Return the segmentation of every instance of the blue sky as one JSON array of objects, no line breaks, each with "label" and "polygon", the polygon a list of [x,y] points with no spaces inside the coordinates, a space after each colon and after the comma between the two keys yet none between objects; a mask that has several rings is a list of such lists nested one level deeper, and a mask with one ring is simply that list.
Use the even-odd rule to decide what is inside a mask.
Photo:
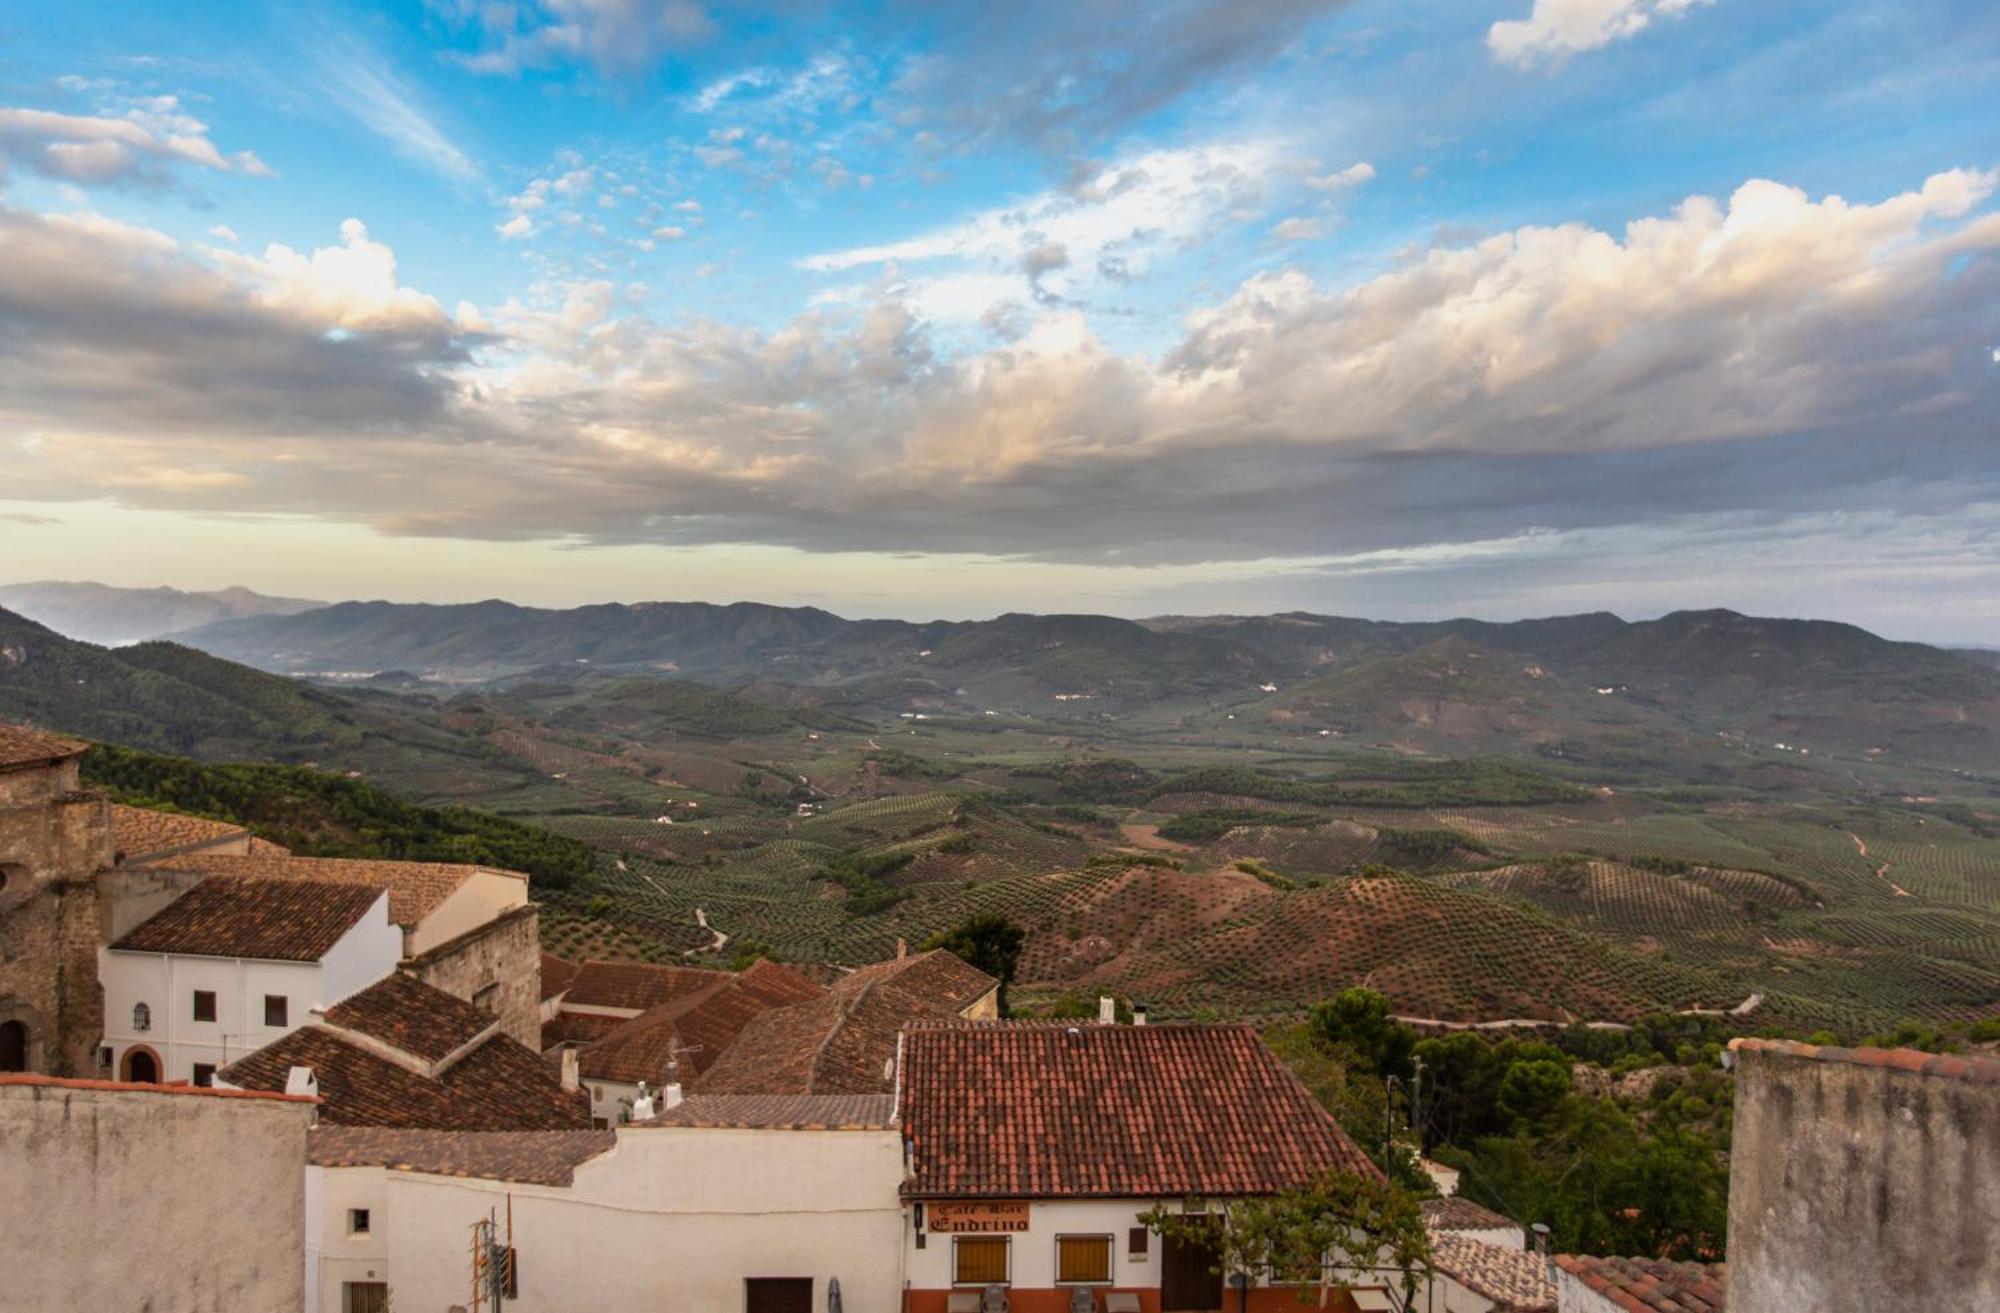
[{"label": "blue sky", "polygon": [[1494,616],[1705,605],[1850,618],[1908,636],[2000,642],[1996,165],[2000,14],[1980,3],[1763,3],[1758,0],[1453,0],[1449,3],[698,4],[697,0],[435,0],[431,4],[40,7],[0,29],[0,521],[14,574],[340,596],[580,600],[746,596],[876,614],[1277,609]]}]

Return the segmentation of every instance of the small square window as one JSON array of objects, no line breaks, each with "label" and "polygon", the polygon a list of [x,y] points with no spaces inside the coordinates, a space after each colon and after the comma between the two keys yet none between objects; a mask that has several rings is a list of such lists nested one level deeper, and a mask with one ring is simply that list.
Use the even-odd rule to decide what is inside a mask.
[{"label": "small square window", "polygon": [[215,1064],[205,1063],[194,1063],[192,1069],[192,1082],[195,1086],[204,1088],[213,1087],[213,1078],[217,1069]]},{"label": "small square window", "polygon": [[213,1022],[217,1020],[216,995],[214,991],[196,989],[193,993],[193,1020],[197,1022]]},{"label": "small square window", "polygon": [[287,996],[266,995],[264,999],[264,1024],[268,1027],[284,1027],[288,1025],[288,1000]]},{"label": "small square window", "polygon": [[1134,1227],[1129,1229],[1128,1240],[1128,1255],[1135,1258],[1145,1257],[1148,1253],[1150,1232],[1147,1227]]},{"label": "small square window", "polygon": [[370,1210],[363,1208],[348,1209],[348,1227],[350,1235],[365,1235],[370,1233],[371,1227],[371,1221]]},{"label": "small square window", "polygon": [[954,1236],[953,1257],[954,1285],[972,1285],[1007,1284],[1010,1279],[1010,1237],[1000,1236]]},{"label": "small square window", "polygon": [[1088,1284],[1107,1283],[1111,1282],[1112,1239],[1110,1235],[1057,1236],[1057,1284]]}]

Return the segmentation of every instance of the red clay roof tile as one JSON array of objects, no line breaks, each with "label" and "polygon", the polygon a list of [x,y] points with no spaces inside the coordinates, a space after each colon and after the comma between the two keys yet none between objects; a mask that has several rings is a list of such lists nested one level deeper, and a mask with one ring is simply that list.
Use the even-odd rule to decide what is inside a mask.
[{"label": "red clay roof tile", "polygon": [[912,1176],[904,1189],[912,1197],[1138,1197],[1263,1195],[1306,1182],[1330,1168],[1379,1177],[1379,1172],[1248,1025],[1103,1026],[1047,1024],[914,1022],[905,1031],[902,1119],[911,1145]]}]

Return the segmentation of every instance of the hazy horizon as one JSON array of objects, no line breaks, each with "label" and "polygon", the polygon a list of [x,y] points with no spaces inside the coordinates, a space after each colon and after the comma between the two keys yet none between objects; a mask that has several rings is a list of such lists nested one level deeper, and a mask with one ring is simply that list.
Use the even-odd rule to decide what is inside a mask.
[{"label": "hazy horizon", "polygon": [[354,4],[135,5],[18,14],[0,45],[0,535],[12,574],[320,597],[760,600],[880,616],[1323,612],[1391,619],[1709,608],[1844,620],[1893,637],[2000,647],[2000,120],[1992,114],[2000,9],[1972,0],[1756,5],[1744,0],[1288,0],[1116,6],[823,4],[748,11],[685,1]]}]

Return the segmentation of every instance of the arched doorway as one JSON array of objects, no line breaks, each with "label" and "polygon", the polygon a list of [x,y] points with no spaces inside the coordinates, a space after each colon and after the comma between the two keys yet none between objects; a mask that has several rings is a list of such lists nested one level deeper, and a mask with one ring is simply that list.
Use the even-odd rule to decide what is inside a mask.
[{"label": "arched doorway", "polygon": [[28,1031],[24,1022],[17,1020],[10,1020],[0,1024],[0,1072],[25,1072],[28,1068]]},{"label": "arched doorway", "polygon": [[151,1049],[144,1046],[136,1046],[127,1050],[123,1056],[121,1076],[124,1081],[136,1083],[158,1083],[160,1079],[160,1064],[157,1056]]}]

